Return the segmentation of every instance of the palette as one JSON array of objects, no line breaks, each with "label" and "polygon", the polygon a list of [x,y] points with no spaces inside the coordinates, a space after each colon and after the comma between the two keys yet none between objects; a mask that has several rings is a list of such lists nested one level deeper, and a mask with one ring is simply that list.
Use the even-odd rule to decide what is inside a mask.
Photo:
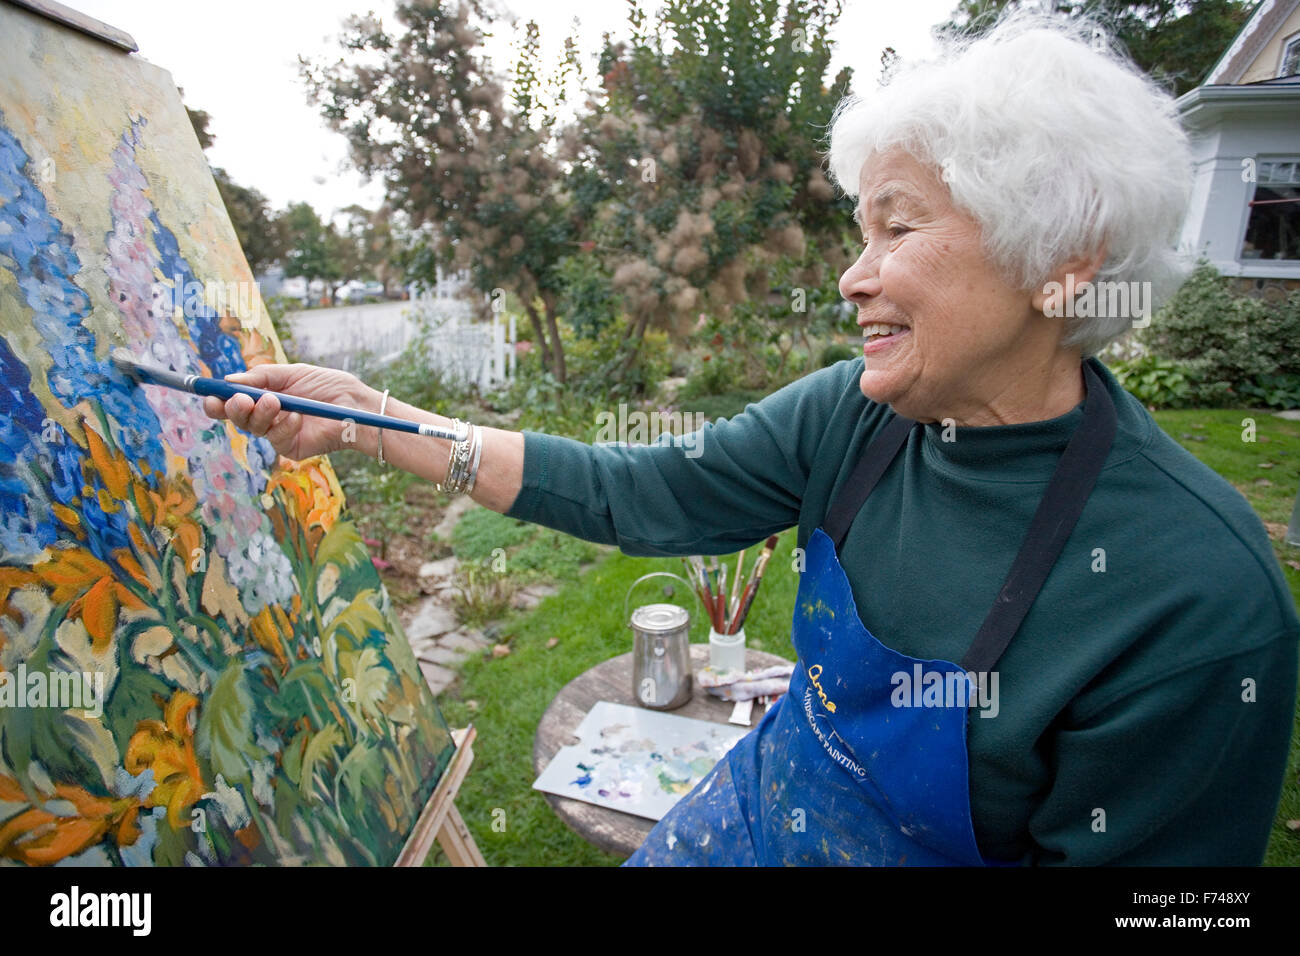
[{"label": "palette", "polygon": [[581,743],[561,748],[532,786],[536,789],[659,821],[749,731],[741,728],[599,700],[574,731]]}]

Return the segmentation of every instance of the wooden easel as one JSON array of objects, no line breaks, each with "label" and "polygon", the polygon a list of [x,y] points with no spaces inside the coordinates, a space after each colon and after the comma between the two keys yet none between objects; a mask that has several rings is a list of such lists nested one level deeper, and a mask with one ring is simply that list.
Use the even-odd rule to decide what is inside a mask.
[{"label": "wooden easel", "polygon": [[395,866],[422,866],[435,838],[454,866],[487,866],[486,862],[453,802],[473,760],[472,744],[476,736],[476,731],[472,724],[465,728],[451,731],[457,749],[429,801],[426,805],[396,862]]}]

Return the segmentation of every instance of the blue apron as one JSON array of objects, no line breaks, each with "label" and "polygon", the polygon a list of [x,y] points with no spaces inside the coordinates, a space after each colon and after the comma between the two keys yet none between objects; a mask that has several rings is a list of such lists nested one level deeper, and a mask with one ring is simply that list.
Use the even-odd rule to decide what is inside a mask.
[{"label": "blue apron", "polygon": [[[913,658],[886,647],[863,626],[837,552],[854,517],[904,444],[915,422],[896,415],[872,442],[807,543],[791,634],[798,661],[787,695],[656,826],[625,865],[994,865],[977,848],[970,807],[966,738],[969,705],[976,703],[971,675],[989,674],[1010,642],[1070,535],[1113,442],[1117,422],[1113,403],[1089,362],[1084,364],[1084,418],[1063,453],[997,600],[961,663]],[[923,697],[909,685],[919,674],[930,693]],[[900,706],[905,699],[925,706]]]}]

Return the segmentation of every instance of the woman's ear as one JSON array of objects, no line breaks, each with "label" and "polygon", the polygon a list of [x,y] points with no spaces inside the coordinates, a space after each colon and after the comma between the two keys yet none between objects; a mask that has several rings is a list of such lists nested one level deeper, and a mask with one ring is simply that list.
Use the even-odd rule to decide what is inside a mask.
[{"label": "woman's ear", "polygon": [[1047,315],[1061,316],[1065,312],[1067,295],[1073,296],[1097,275],[1105,261],[1107,250],[1105,243],[1091,255],[1077,257],[1063,264],[1043,285],[1031,294],[1031,304],[1034,309]]}]

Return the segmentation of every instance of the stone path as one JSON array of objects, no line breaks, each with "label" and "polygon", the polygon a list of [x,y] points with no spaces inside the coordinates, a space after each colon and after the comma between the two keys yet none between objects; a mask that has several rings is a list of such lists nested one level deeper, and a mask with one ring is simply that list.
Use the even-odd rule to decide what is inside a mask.
[{"label": "stone path", "polygon": [[[399,612],[409,642],[433,694],[438,697],[455,679],[461,665],[469,654],[490,652],[493,643],[481,630],[461,626],[451,602],[458,589],[456,579],[459,563],[455,555],[425,563],[420,569],[421,585],[429,596]],[[440,541],[449,541],[455,524],[465,513],[476,505],[468,497],[458,497],[452,502],[442,520],[434,529]],[[516,591],[512,598],[512,606],[518,609],[531,609],[557,588],[547,585],[533,585]]]}]

